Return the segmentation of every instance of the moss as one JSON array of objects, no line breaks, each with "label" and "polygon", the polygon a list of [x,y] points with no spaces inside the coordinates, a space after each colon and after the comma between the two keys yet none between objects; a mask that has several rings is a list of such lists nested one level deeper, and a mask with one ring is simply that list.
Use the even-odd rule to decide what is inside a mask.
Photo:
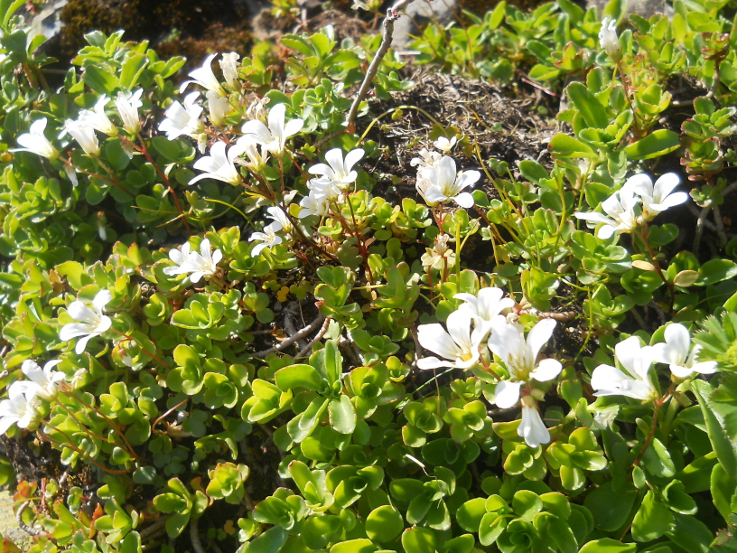
[{"label": "moss", "polygon": [[198,60],[211,51],[237,50],[242,52],[251,41],[246,29],[246,14],[231,3],[220,0],[71,0],[61,12],[61,18],[65,25],[62,36],[62,55],[70,57],[86,44],[83,37],[85,33],[97,29],[107,33],[123,28],[127,40],[150,40],[153,47],[163,55],[185,54]]}]

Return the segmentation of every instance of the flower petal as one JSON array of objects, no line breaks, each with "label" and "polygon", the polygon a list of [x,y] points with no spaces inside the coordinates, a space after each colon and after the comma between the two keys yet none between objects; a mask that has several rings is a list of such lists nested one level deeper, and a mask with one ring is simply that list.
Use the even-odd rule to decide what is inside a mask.
[{"label": "flower petal", "polygon": [[528,361],[533,364],[534,364],[541,349],[550,339],[558,322],[553,319],[542,319],[531,329],[527,337],[527,343]]},{"label": "flower petal", "polygon": [[553,380],[559,375],[562,370],[562,364],[558,361],[550,358],[541,360],[534,371],[531,374],[533,379],[543,382]]},{"label": "flower petal", "polygon": [[520,389],[523,383],[521,382],[501,381],[497,383],[495,393],[495,402],[498,407],[502,409],[507,409],[512,407],[519,401],[520,393]]}]

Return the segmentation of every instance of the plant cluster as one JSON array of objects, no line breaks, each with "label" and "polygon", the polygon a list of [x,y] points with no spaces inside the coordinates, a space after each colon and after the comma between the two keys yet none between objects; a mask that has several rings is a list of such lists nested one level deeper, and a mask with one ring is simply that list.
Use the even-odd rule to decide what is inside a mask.
[{"label": "plant cluster", "polygon": [[[529,77],[552,82],[566,74],[568,108],[557,116],[571,128],[550,140],[551,164],[522,160],[517,170],[481,155],[472,138],[438,124],[412,163],[417,193],[393,202],[384,196],[371,162],[388,153],[354,131],[346,91],[362,80],[368,62],[380,62],[374,86],[379,99],[411,86],[395,53],[380,59],[380,36],[337,44],[332,29],[281,38],[288,60],[265,43],[249,54],[213,54],[178,88],[172,80],[184,59],[162,60],[146,46],[94,31],[56,91],[44,82],[45,59],[15,13],[23,1],[0,1],[1,140],[0,168],[2,381],[8,397],[0,402],[0,432],[49,460],[56,469],[17,486],[17,520],[34,538],[30,553],[127,553],[218,550],[245,553],[477,553],[703,553],[734,550],[737,521],[737,317],[737,240],[729,240],[717,208],[735,185],[714,176],[731,166],[721,141],[733,134],[729,62],[732,30],[721,3],[679,4],[672,27],[664,18],[631,18],[636,30],[617,35],[616,24],[563,0],[526,14],[503,4],[466,29],[428,27],[417,47],[445,69],[506,80],[534,54],[539,60]],[[664,86],[679,70],[705,81],[711,91],[696,100],[680,134],[662,123],[673,96]],[[662,213],[697,211],[694,253],[673,246],[680,229]],[[706,227],[724,252],[709,257],[698,249]],[[659,168],[676,151],[689,179]],[[370,102],[362,101],[358,127],[370,118]],[[619,17],[621,5],[612,1],[604,14]],[[3,482],[12,479],[10,463],[1,463]]]}]

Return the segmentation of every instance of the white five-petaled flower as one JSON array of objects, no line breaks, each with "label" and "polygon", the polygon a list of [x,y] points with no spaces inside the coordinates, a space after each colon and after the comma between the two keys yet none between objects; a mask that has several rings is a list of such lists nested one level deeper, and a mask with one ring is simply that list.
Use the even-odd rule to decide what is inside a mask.
[{"label": "white five-petaled flower", "polygon": [[662,175],[653,185],[651,178],[643,173],[634,175],[627,180],[623,188],[629,190],[640,196],[642,203],[642,221],[649,222],[662,212],[671,207],[682,204],[689,198],[685,192],[672,192],[680,182],[680,177],[675,173],[671,172]]},{"label": "white five-petaled flower", "polygon": [[264,123],[257,119],[246,122],[241,131],[247,136],[253,136],[255,141],[265,149],[273,154],[280,154],[285,148],[286,140],[301,130],[304,124],[303,120],[297,118],[285,123],[286,106],[282,103],[274,106],[270,111],[268,117],[268,128]]},{"label": "white five-petaled flower", "polygon": [[616,19],[610,19],[606,17],[602,20],[602,25],[599,34],[600,44],[615,63],[619,62],[622,57],[621,45],[617,33],[617,23]]},{"label": "white five-petaled flower", "polygon": [[550,338],[557,323],[552,319],[541,319],[529,332],[526,341],[523,327],[517,323],[507,323],[505,317],[495,316],[492,322],[492,330],[488,342],[489,349],[503,360],[509,371],[510,380],[504,380],[497,383],[495,394],[497,406],[504,409],[514,406],[520,398],[520,389],[522,385],[532,379],[542,382],[553,380],[561,373],[562,366],[559,361],[549,358],[537,361],[540,351]]},{"label": "white five-petaled flower", "polygon": [[211,244],[208,238],[201,241],[199,252],[194,251],[190,251],[190,246],[188,242],[183,245],[181,250],[173,249],[169,251],[169,257],[177,265],[164,268],[163,271],[166,275],[171,276],[185,274],[189,274],[189,280],[193,283],[198,283],[203,276],[207,277],[217,273],[217,265],[222,258],[222,253],[220,249],[211,250]]},{"label": "white five-petaled flower", "polygon": [[688,329],[682,324],[674,323],[667,326],[664,334],[665,342],[656,344],[652,347],[653,351],[653,357],[655,361],[668,364],[672,374],[678,378],[686,378],[695,373],[706,374],[712,374],[716,372],[716,361],[710,361],[696,362],[701,346],[696,344],[691,350],[691,339]]},{"label": "white five-petaled flower", "polygon": [[598,229],[596,235],[598,238],[607,239],[616,233],[630,233],[638,227],[638,216],[635,208],[639,202],[639,199],[635,197],[634,190],[630,187],[623,188],[608,198],[601,204],[602,208],[609,217],[597,212],[578,212],[574,213],[576,218],[602,224]]},{"label": "white five-petaled flower", "polygon": [[238,142],[229,148],[226,156],[226,146],[225,142],[219,141],[211,146],[210,152],[210,156],[203,156],[194,164],[194,168],[205,172],[193,178],[189,183],[191,185],[206,178],[210,178],[234,185],[241,184],[242,178],[233,161],[240,156],[244,151],[244,143]]},{"label": "white five-petaled flower", "polygon": [[472,315],[466,311],[457,310],[450,314],[446,321],[447,332],[440,323],[418,325],[418,340],[422,347],[439,355],[444,358],[428,357],[417,360],[418,369],[434,369],[444,367],[453,367],[463,369],[468,369],[475,365],[479,358],[479,345],[483,338],[481,328],[472,328]]},{"label": "white five-petaled flower", "polygon": [[343,158],[343,151],[339,148],[333,148],[325,154],[325,158],[328,164],[323,163],[319,163],[307,169],[311,174],[321,175],[321,181],[327,181],[336,186],[343,191],[348,191],[351,184],[355,182],[359,174],[351,168],[364,156],[364,150],[360,148],[352,150]]},{"label": "white five-petaled flower", "polygon": [[501,289],[494,287],[489,287],[479,290],[477,295],[466,293],[455,294],[454,298],[465,301],[458,310],[466,310],[470,312],[472,316],[484,330],[484,335],[491,329],[492,323],[499,314],[506,309],[514,308],[515,302],[513,298],[502,298],[504,293]]},{"label": "white five-petaled flower", "polygon": [[67,310],[68,314],[78,322],[65,325],[61,330],[59,337],[61,341],[68,341],[74,338],[83,337],[77,343],[75,350],[78,355],[83,353],[89,340],[94,337],[100,335],[110,329],[112,322],[110,318],[103,314],[104,307],[112,300],[112,294],[107,290],[102,290],[96,294],[92,303],[93,309],[81,301],[78,300],[71,303]]},{"label": "white five-petaled flower", "polygon": [[[475,184],[480,179],[480,173],[474,170],[457,173],[455,160],[447,156],[443,156],[436,166],[421,167],[418,172],[418,190],[428,205],[433,206],[451,200],[465,208],[470,208],[475,204],[471,193],[461,192],[466,188]],[[424,189],[419,188],[420,182],[421,178],[428,183]]]},{"label": "white five-petaled flower", "polygon": [[193,79],[183,82],[180,88],[180,93],[184,92],[190,83],[195,83],[210,91],[216,92],[219,96],[226,96],[227,94],[221,84],[213,73],[211,65],[213,60],[217,55],[217,52],[207,57],[205,61],[201,67],[189,73],[189,75]]},{"label": "white five-petaled flower", "polygon": [[100,145],[94,128],[82,121],[78,121],[67,119],[64,128],[64,132],[69,133],[78,143],[82,148],[86,154],[92,157],[98,157],[100,153]]},{"label": "white five-petaled flower", "polygon": [[78,117],[78,120],[109,136],[116,137],[118,134],[118,129],[110,120],[107,115],[105,109],[110,100],[106,95],[102,95],[98,100],[92,110],[81,110]]},{"label": "white five-petaled flower", "polygon": [[141,97],[143,93],[143,89],[139,89],[133,93],[129,92],[120,91],[114,101],[119,114],[123,122],[123,127],[130,135],[136,135],[141,129],[141,125],[138,114],[138,108],[142,107]]},{"label": "white five-petaled flower", "polygon": [[221,60],[219,62],[224,77],[227,83],[234,89],[239,90],[240,88],[240,84],[238,80],[238,62],[240,55],[234,52],[222,54]]},{"label": "white five-petaled flower", "polygon": [[546,444],[550,442],[550,435],[539,413],[535,400],[529,396],[524,396],[521,401],[521,420],[517,431],[518,435],[524,439],[528,446],[533,447],[537,447],[541,444]]},{"label": "white five-petaled flower", "polygon": [[22,382],[15,382],[8,388],[9,398],[0,402],[0,434],[5,434],[12,424],[17,423],[18,428],[31,428],[37,423],[38,411],[37,412],[38,401],[36,398],[36,387],[29,384],[29,382],[24,381]]},{"label": "white five-petaled flower", "polygon": [[55,371],[52,369],[62,361],[54,360],[47,362],[42,369],[35,361],[29,360],[25,360],[21,366],[22,373],[30,380],[26,381],[31,386],[36,395],[48,401],[52,401],[58,394],[61,386],[61,381],[65,379],[65,374],[59,371]]},{"label": "white five-petaled flower", "polygon": [[282,238],[275,233],[281,230],[281,226],[277,223],[273,223],[263,228],[264,232],[253,232],[248,241],[257,241],[261,242],[254,247],[251,252],[251,257],[257,257],[264,248],[270,248],[283,242]]},{"label": "white five-petaled flower", "polygon": [[617,368],[604,364],[598,366],[592,373],[591,386],[595,391],[595,396],[604,396],[619,395],[641,400],[651,400],[657,398],[657,392],[649,378],[649,370],[653,362],[653,348],[649,346],[641,346],[639,337],[633,336],[615,345],[615,357],[628,374]]},{"label": "white five-petaled flower", "polygon": [[192,92],[185,97],[183,106],[179,101],[174,101],[165,112],[166,117],[160,124],[158,128],[160,131],[165,132],[168,140],[174,140],[180,136],[184,135],[196,138],[204,132],[204,126],[200,119],[203,108],[195,102],[199,96],[200,92]]},{"label": "white five-petaled flower", "polygon": [[27,151],[52,160],[59,156],[59,152],[44,135],[44,131],[47,125],[47,118],[41,118],[31,123],[30,132],[18,136],[17,142],[23,147],[11,150],[12,152],[19,151]]},{"label": "white five-petaled flower", "polygon": [[433,144],[436,148],[444,153],[449,153],[457,143],[457,139],[454,135],[450,140],[444,136],[440,136]]}]

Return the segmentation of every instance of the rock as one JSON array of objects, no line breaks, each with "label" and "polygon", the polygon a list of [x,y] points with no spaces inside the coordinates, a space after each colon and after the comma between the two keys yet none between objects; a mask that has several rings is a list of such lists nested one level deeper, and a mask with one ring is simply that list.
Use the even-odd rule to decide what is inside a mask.
[{"label": "rock", "polygon": [[397,49],[402,49],[407,47],[414,39],[409,35],[417,36],[419,32],[418,25],[423,25],[429,21],[436,21],[443,26],[454,19],[457,5],[457,0],[414,0],[396,22],[395,27],[392,46]]}]

